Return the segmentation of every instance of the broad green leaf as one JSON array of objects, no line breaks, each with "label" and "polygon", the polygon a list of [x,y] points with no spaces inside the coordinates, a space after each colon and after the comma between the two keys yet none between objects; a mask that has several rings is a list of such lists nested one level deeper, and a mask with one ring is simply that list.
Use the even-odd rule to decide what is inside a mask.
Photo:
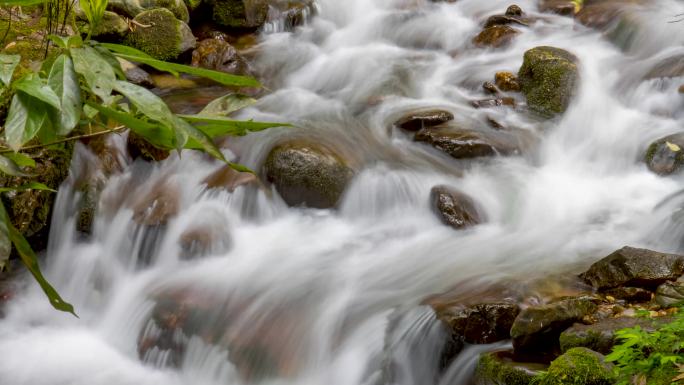
[{"label": "broad green leaf", "polygon": [[126,75],[122,68],[121,64],[117,58],[108,50],[100,45],[101,44],[97,44],[93,46],[96,51],[101,55],[103,59],[109,63],[118,78],[122,80],[126,80]]},{"label": "broad green leaf", "polygon": [[102,115],[119,123],[127,127],[132,131],[138,134],[157,147],[170,149],[174,149],[174,135],[173,130],[166,126],[159,124],[152,123],[138,119],[129,113],[114,110],[104,106],[88,103],[88,106],[98,111]]},{"label": "broad green leaf", "polygon": [[77,76],[71,59],[66,55],[60,55],[55,61],[50,72],[48,79],[48,84],[60,99],[62,108],[57,118],[52,120],[57,129],[56,133],[61,136],[66,136],[74,129],[79,122],[82,110],[81,92]]},{"label": "broad green leaf", "polygon": [[22,153],[17,153],[11,152],[13,153],[6,153],[2,155],[10,159],[17,165],[21,167],[27,167],[34,168],[36,164],[34,159]]},{"label": "broad green leaf", "polygon": [[63,49],[68,49],[69,46],[68,41],[68,37],[61,36],[52,34],[50,34],[49,36],[48,34],[48,39],[54,43],[54,44]]},{"label": "broad green leaf", "polygon": [[177,133],[180,132],[186,137],[198,143],[202,150],[219,160],[226,161],[225,157],[215,145],[211,137],[201,130],[179,117],[175,116],[173,128],[174,127]]},{"label": "broad green leaf", "polygon": [[45,1],[43,0],[0,0],[0,6],[4,7],[23,6],[27,6],[41,4]]},{"label": "broad green leaf", "polygon": [[150,59],[154,59],[153,57],[146,53],[137,49],[128,46],[116,44],[108,43],[99,43],[100,46],[114,53],[128,55],[140,58]]},{"label": "broad green leaf", "polygon": [[75,71],[83,76],[91,91],[101,99],[107,101],[112,92],[116,78],[114,71],[109,63],[92,47],[87,46],[80,48],[71,48],[70,53],[73,60]]},{"label": "broad green leaf", "polygon": [[235,94],[231,93],[218,98],[212,101],[208,104],[205,107],[199,114],[205,116],[219,116],[226,117],[230,114],[243,108],[247,107],[256,103],[257,100],[245,95]]},{"label": "broad green leaf", "polygon": [[3,204],[0,201],[0,220],[6,228],[8,237],[16,249],[23,263],[41,287],[48,298],[52,306],[56,309],[61,311],[68,312],[76,316],[72,305],[64,301],[51,284],[46,280],[41,271],[39,266],[37,257],[27,241],[24,237],[11,223]]},{"label": "broad green leaf", "polygon": [[1,172],[7,175],[14,176],[30,176],[24,173],[16,163],[7,157],[0,155],[0,172]]},{"label": "broad green leaf", "polygon": [[41,127],[37,133],[37,137],[41,144],[46,144],[55,142],[58,138],[56,131],[56,127],[53,127],[51,116],[55,116],[52,114],[54,113],[53,109],[48,108],[46,116],[47,117],[44,121]]},{"label": "broad green leaf", "polygon": [[6,187],[0,188],[0,192],[18,191],[33,190],[38,190],[54,192],[58,192],[42,183],[38,182],[30,182],[21,186],[13,187]]},{"label": "broad green leaf", "polygon": [[18,151],[24,144],[33,139],[44,124],[47,119],[47,106],[41,101],[21,92],[17,92],[13,97],[9,110],[5,126],[5,138],[8,144],[14,151]]},{"label": "broad green leaf", "polygon": [[9,86],[11,82],[14,72],[21,59],[21,55],[12,55],[0,54],[0,80],[5,86]]},{"label": "broad green leaf", "polygon": [[22,91],[27,94],[44,102],[57,109],[61,109],[61,103],[59,98],[53,89],[37,75],[32,73],[15,82],[14,87],[18,90]]},{"label": "broad green leaf", "polygon": [[291,125],[286,123],[270,122],[239,121],[221,117],[197,115],[178,115],[189,122],[193,123],[208,135],[212,137],[223,135],[243,136],[250,132],[255,132],[264,130],[269,128],[280,127],[291,127]]}]

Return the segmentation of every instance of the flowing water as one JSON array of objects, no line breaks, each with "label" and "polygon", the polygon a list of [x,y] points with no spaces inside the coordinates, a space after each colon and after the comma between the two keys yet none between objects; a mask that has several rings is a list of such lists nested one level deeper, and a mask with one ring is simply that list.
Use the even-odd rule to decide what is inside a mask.
[{"label": "flowing water", "polygon": [[[275,129],[238,139],[225,153],[258,170],[270,147],[283,137],[306,137],[335,146],[358,170],[337,211],[290,208],[270,188],[244,187],[232,192],[207,189],[202,180],[221,165],[191,151],[154,165],[120,159],[126,169],[106,182],[90,238],[75,232],[77,192],[73,175],[59,191],[44,270],[63,296],[75,305],[80,319],[54,311],[32,281],[25,279],[0,322],[0,383],[9,385],[282,384],[436,384],[438,362],[446,334],[422,300],[456,286],[463,292],[505,279],[522,282],[552,274],[574,272],[622,245],[645,246],[664,251],[683,251],[679,196],[658,204],[684,187],[682,178],[655,176],[639,160],[650,141],[682,129],[684,122],[684,99],[677,91],[684,79],[642,79],[661,60],[684,54],[684,25],[667,23],[684,9],[679,0],[654,0],[635,7],[628,35],[612,36],[618,43],[565,17],[538,13],[535,0],[517,2],[531,16],[540,17],[504,50],[476,49],[470,43],[485,16],[504,12],[511,0],[460,0],[454,3],[433,3],[422,0],[318,0],[316,16],[293,32],[280,32],[282,24],[270,23],[253,63],[273,91],[241,114],[243,118],[292,122],[297,128]],[[468,101],[484,97],[480,85],[501,70],[517,71],[527,48],[551,44],[578,55],[582,80],[578,96],[562,119],[541,123],[523,112],[509,109],[473,110]],[[528,134],[537,143],[521,155],[467,163],[456,161],[391,126],[407,110],[434,106],[454,112],[455,116],[483,120],[488,116]],[[476,199],[485,210],[489,222],[460,233],[442,225],[428,207],[429,190],[436,184],[452,184]],[[172,304],[166,320],[173,324],[173,301],[200,306],[187,320],[197,332],[164,330],[153,318],[163,300]],[[446,371],[439,384],[466,384],[478,353],[501,346],[468,347]],[[135,210],[156,198],[159,211],[178,212],[163,225],[137,224]],[[184,235],[195,230],[206,236],[201,257],[190,258],[198,249],[183,243]],[[98,161],[80,147],[71,169],[75,173]],[[148,349],[139,349],[140,339],[166,341]],[[123,149],[121,138],[110,139]]]}]

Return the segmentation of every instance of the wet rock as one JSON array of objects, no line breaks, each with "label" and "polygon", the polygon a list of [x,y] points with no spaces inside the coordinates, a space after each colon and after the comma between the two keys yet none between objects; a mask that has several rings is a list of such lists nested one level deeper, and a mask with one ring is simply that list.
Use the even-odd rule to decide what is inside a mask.
[{"label": "wet rock", "polygon": [[634,287],[618,287],[606,291],[605,294],[613,297],[614,298],[624,300],[630,302],[647,302],[651,300],[654,294],[650,291],[642,288]]},{"label": "wet rock", "polygon": [[510,97],[502,97],[504,98],[489,99],[473,101],[471,103],[472,106],[476,108],[490,108],[504,106],[515,107],[516,103],[514,98]]},{"label": "wet rock", "polygon": [[650,145],[647,150],[645,156],[645,161],[648,168],[655,173],[661,175],[669,175],[678,172],[684,164],[684,133],[678,133],[657,140]]},{"label": "wet rock", "polygon": [[565,352],[572,348],[581,347],[587,348],[603,354],[609,354],[617,341],[615,332],[622,329],[639,326],[647,330],[652,329],[653,322],[651,319],[631,317],[622,317],[618,318],[607,318],[590,325],[576,324],[561,333],[559,339],[561,350]]},{"label": "wet rock", "polygon": [[480,355],[473,378],[474,385],[527,385],[532,384],[536,376],[542,371],[546,369],[546,365],[535,363],[523,363],[514,361],[511,353],[507,351],[501,351],[486,353]]},{"label": "wet rock", "polygon": [[268,13],[268,3],[264,0],[209,0],[212,10],[213,21],[220,26],[234,29],[249,30],[257,29],[263,25],[266,20]]},{"label": "wet rock", "polygon": [[315,14],[316,10],[315,4],[311,0],[301,1],[295,2],[290,2],[282,3],[279,8],[280,13],[279,18],[284,21],[284,31],[292,31],[294,28],[305,24],[307,20]]},{"label": "wet rock", "polygon": [[455,189],[445,186],[437,186],[432,188],[430,197],[432,209],[437,215],[443,223],[458,230],[474,226],[483,222],[484,217],[481,213],[482,211],[470,197]]},{"label": "wet rock", "polygon": [[203,183],[206,184],[208,189],[225,189],[230,192],[234,192],[238,187],[257,183],[258,179],[254,174],[246,172],[239,172],[227,165],[221,168],[204,179]]},{"label": "wet rock", "polygon": [[588,27],[597,29],[604,30],[614,25],[617,21],[619,17],[627,7],[625,5],[638,3],[637,1],[631,0],[602,0],[598,1],[586,2],[576,14],[575,18],[579,23]]},{"label": "wet rock", "polygon": [[518,17],[505,15],[493,15],[488,18],[484,25],[484,29],[490,28],[496,26],[502,26],[510,24],[516,24],[524,26],[528,26],[527,22]]},{"label": "wet rock", "polygon": [[245,60],[240,56],[235,48],[225,41],[216,39],[205,39],[200,42],[197,47],[192,53],[192,66],[204,68],[234,74],[247,74],[248,65]]},{"label": "wet rock", "polygon": [[684,84],[680,86],[678,90],[678,91],[680,94],[684,94]]},{"label": "wet rock", "polygon": [[134,214],[132,219],[139,224],[149,226],[158,226],[166,224],[171,218],[176,216],[179,210],[180,204],[180,194],[179,187],[172,180],[156,185],[151,189],[140,195],[132,208]]},{"label": "wet rock", "polygon": [[415,134],[414,140],[421,142],[425,142],[457,159],[469,159],[479,157],[483,157],[512,154],[518,151],[517,143],[514,143],[515,139],[509,134],[496,131],[490,131],[462,128],[451,125],[444,125],[429,129],[424,129]]},{"label": "wet rock", "polygon": [[566,16],[572,16],[581,8],[577,6],[577,3],[571,0],[542,0],[539,9],[542,12],[548,12]]},{"label": "wet rock", "polygon": [[543,46],[526,51],[523,63],[518,74],[522,92],[525,96],[529,107],[541,115],[549,117],[565,112],[577,90],[579,83],[578,59],[572,54],[559,48]]},{"label": "wet rock", "polygon": [[495,74],[495,82],[497,87],[501,90],[507,92],[519,92],[521,89],[517,76],[514,73],[502,71]]},{"label": "wet rock", "polygon": [[523,15],[524,13],[520,6],[514,4],[508,7],[505,13],[506,16],[515,17],[519,17]]},{"label": "wet rock", "polygon": [[580,321],[586,316],[598,309],[594,299],[590,297],[579,297],[560,300],[547,304],[529,307],[522,310],[515,320],[510,331],[516,353],[526,353],[544,351],[557,345],[560,333],[573,324]]},{"label": "wet rock", "polygon": [[142,159],[146,161],[161,161],[165,159],[170,155],[170,151],[166,149],[162,149],[155,146],[150,143],[144,138],[134,132],[130,131],[128,135],[127,144],[127,149],[132,159]]},{"label": "wet rock", "polygon": [[669,78],[675,78],[684,76],[684,55],[674,55],[663,60],[659,62],[645,75],[644,79]]},{"label": "wet rock", "polygon": [[520,310],[517,304],[509,302],[498,302],[484,303],[467,306],[455,306],[444,309],[437,313],[437,317],[447,326],[453,335],[461,338],[466,342],[472,344],[487,344],[505,340],[510,338],[510,330],[513,323]]},{"label": "wet rock", "polygon": [[499,91],[497,87],[494,83],[489,82],[485,82],[484,84],[483,82],[483,88],[487,93],[494,94],[498,94]]},{"label": "wet rock", "polygon": [[189,23],[189,13],[185,3],[183,0],[110,0],[106,8],[118,14],[126,16],[130,18],[134,18],[144,11],[162,8],[167,9],[172,12],[175,18],[186,23]]},{"label": "wet rock", "polygon": [[620,286],[631,286],[649,288],[653,288],[669,280],[675,280],[684,273],[684,256],[680,255],[662,253],[654,251],[629,247],[623,247],[594,264],[585,272],[579,276],[597,289],[608,289]]},{"label": "wet rock", "polygon": [[479,47],[487,47],[498,48],[506,46],[512,41],[514,37],[521,32],[507,25],[496,25],[485,29],[476,36],[473,40],[474,44]]},{"label": "wet rock", "polygon": [[684,282],[666,282],[658,287],[655,296],[655,300],[661,307],[666,308],[684,305]]},{"label": "wet rock", "polygon": [[172,12],[164,8],[159,8],[145,11],[135,16],[134,21],[138,26],[127,36],[126,43],[160,60],[170,60],[175,59],[181,54],[196,47],[196,40],[187,24],[182,21],[176,19]]},{"label": "wet rock", "polygon": [[354,173],[341,156],[328,147],[316,143],[294,142],[289,142],[274,147],[270,152],[264,165],[264,174],[269,182],[273,183],[285,202],[292,206],[303,205],[314,208],[331,208],[336,206],[346,187],[353,177]]},{"label": "wet rock", "polygon": [[395,124],[397,126],[408,131],[418,131],[424,128],[434,127],[452,120],[454,119],[453,114],[447,111],[441,110],[428,110],[426,111],[419,111],[410,113],[398,120]]},{"label": "wet rock", "polygon": [[615,383],[616,378],[613,372],[613,366],[605,361],[605,357],[601,354],[585,348],[573,348],[568,351],[553,361],[546,372],[542,374],[536,383],[543,385],[611,385]]},{"label": "wet rock", "polygon": [[154,86],[153,78],[151,77],[149,73],[143,70],[138,66],[124,59],[117,58],[125,75],[127,80],[132,83],[138,85],[149,88],[153,88]]}]

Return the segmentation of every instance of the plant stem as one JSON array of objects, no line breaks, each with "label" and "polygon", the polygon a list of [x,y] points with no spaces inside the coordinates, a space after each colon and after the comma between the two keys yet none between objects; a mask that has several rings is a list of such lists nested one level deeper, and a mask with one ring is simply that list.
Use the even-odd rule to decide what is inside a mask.
[{"label": "plant stem", "polygon": [[[125,126],[117,126],[117,127],[107,130],[94,133],[73,136],[55,141],[49,143],[29,146],[21,148],[22,151],[26,150],[30,150],[39,149],[47,147],[58,144],[65,143],[78,140],[91,138],[112,133],[120,132],[126,128]],[[11,149],[6,147],[0,147],[0,154],[15,152]]]}]

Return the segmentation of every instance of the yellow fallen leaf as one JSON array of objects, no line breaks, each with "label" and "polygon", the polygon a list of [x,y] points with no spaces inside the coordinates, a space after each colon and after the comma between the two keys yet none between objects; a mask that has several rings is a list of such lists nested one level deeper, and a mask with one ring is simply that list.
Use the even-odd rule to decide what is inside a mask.
[{"label": "yellow fallen leaf", "polygon": [[681,149],[677,144],[671,143],[666,141],[666,145],[670,150],[674,152],[678,152],[682,150]]}]

